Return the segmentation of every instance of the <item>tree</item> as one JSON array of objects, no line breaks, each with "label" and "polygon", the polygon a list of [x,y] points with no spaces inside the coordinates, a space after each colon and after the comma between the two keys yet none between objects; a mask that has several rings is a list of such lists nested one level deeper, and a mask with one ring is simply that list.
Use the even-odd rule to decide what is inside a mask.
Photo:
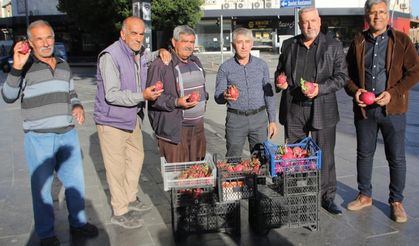
[{"label": "tree", "polygon": [[101,43],[109,43],[115,40],[118,36],[123,19],[132,14],[130,0],[85,0],[81,1],[67,0],[59,0],[57,7],[58,10],[67,14],[69,18],[73,21],[81,33],[84,33]]},{"label": "tree", "polygon": [[174,27],[178,25],[188,25],[193,27],[199,22],[203,15],[201,8],[204,2],[203,0],[152,0],[152,21],[154,30],[167,30],[165,29],[173,30]]},{"label": "tree", "polygon": [[204,2],[203,0],[152,0],[152,29],[154,30],[153,41],[153,46],[156,48],[167,47],[170,43],[170,39],[174,28],[179,25],[187,25],[193,28],[200,20],[203,15],[203,11],[200,9]]}]

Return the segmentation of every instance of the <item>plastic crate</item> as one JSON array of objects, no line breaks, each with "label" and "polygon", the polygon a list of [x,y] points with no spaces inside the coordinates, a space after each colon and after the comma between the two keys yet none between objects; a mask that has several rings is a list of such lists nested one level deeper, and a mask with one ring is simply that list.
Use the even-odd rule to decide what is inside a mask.
[{"label": "plastic crate", "polygon": [[194,202],[190,204],[181,204],[180,207],[176,200],[179,196],[179,190],[172,189],[172,200],[171,204],[172,220],[172,227],[176,242],[185,239],[190,233],[223,232],[230,233],[236,235],[240,234],[240,204],[238,201],[228,202],[217,202],[214,195],[214,199],[207,201]]},{"label": "plastic crate", "polygon": [[318,193],[311,193],[302,195],[282,196],[277,192],[267,186],[257,188],[259,189],[255,198],[249,200],[249,223],[252,230],[259,234],[263,234],[269,232],[270,229],[283,227],[290,228],[300,228],[304,227],[313,231],[319,229],[319,210],[320,206]]},{"label": "plastic crate", "polygon": [[223,160],[217,159],[217,155],[214,155],[214,162],[217,168],[217,184],[219,199],[221,201],[231,201],[243,199],[247,199],[254,196],[256,191],[257,183],[257,174],[260,170],[260,166],[256,173],[254,173],[254,170],[250,170],[237,172],[229,172],[221,168],[217,164],[220,162],[228,163],[229,165],[234,166],[244,161],[251,161],[251,157],[245,158],[247,157],[227,157]]},{"label": "plastic crate", "polygon": [[172,205],[173,207],[177,207],[188,206],[193,204],[210,203],[215,203],[217,200],[216,194],[214,188],[215,187],[205,187],[201,188],[178,189],[171,189]]},{"label": "plastic crate", "polygon": [[[295,144],[289,144],[286,146],[293,148],[297,146],[310,151],[311,156],[304,158],[298,158],[283,160],[278,154],[278,145],[275,144],[267,140],[263,143],[264,147],[265,155],[268,161],[269,165],[269,170],[271,177],[276,177],[280,173],[291,173],[308,171],[321,169],[321,150],[314,142],[309,136],[299,143]],[[282,170],[276,170],[277,163]]]},{"label": "plastic crate", "polygon": [[[216,181],[216,176],[217,171],[213,162],[213,160],[210,154],[206,154],[205,160],[202,161],[188,162],[168,163],[164,157],[161,157],[161,170],[163,181],[165,191],[168,191],[172,188],[192,188],[211,187],[215,187]],[[196,164],[207,164],[211,170],[211,176],[207,177],[200,178],[184,179],[177,179],[181,172],[187,169]]]},{"label": "plastic crate", "polygon": [[295,172],[285,172],[280,174],[273,179],[275,189],[279,191],[283,196],[293,195],[313,193],[318,193],[320,190],[320,170],[309,170],[311,171]]}]

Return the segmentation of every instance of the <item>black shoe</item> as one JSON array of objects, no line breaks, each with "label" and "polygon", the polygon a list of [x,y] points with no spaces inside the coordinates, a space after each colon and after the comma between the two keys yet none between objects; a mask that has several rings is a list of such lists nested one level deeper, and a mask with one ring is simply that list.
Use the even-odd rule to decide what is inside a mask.
[{"label": "black shoe", "polygon": [[43,246],[59,246],[60,244],[60,242],[56,236],[51,237],[45,238],[40,240],[40,245]]},{"label": "black shoe", "polygon": [[89,223],[86,223],[86,224],[80,227],[76,227],[70,226],[70,231],[72,234],[81,236],[86,237],[96,237],[98,234],[99,233],[97,228],[96,226]]},{"label": "black shoe", "polygon": [[342,212],[333,201],[329,200],[325,200],[327,201],[322,201],[322,206],[325,210],[331,214],[336,215],[342,215]]}]

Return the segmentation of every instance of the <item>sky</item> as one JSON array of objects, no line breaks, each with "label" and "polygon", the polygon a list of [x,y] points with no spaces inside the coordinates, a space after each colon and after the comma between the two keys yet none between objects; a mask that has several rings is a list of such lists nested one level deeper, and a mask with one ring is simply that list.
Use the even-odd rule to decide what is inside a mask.
[{"label": "sky", "polygon": [[413,17],[419,16],[419,0],[413,0],[411,1],[412,5],[411,7],[412,9],[412,13]]}]

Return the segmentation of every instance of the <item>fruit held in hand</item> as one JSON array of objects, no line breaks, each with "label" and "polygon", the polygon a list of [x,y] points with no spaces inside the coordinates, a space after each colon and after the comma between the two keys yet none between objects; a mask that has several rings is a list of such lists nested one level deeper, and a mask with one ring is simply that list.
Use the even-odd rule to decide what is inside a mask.
[{"label": "fruit held in hand", "polygon": [[227,92],[230,96],[231,97],[235,99],[237,99],[239,96],[239,91],[236,85],[229,85],[227,89]]},{"label": "fruit held in hand", "polygon": [[24,55],[28,53],[30,49],[29,44],[28,42],[23,42],[19,51],[19,53],[24,54]]},{"label": "fruit held in hand", "polygon": [[302,78],[301,77],[300,82],[301,88],[303,93],[306,93],[311,94],[315,91],[315,87],[313,82],[307,81],[306,81]]},{"label": "fruit held in hand", "polygon": [[158,91],[163,90],[163,83],[161,81],[157,81],[155,85],[155,90]]},{"label": "fruit held in hand", "polygon": [[286,80],[287,78],[285,74],[283,73],[281,73],[277,78],[276,82],[277,82],[278,85],[281,85],[285,83],[286,82],[288,81]]},{"label": "fruit held in hand", "polygon": [[366,105],[370,105],[374,103],[375,101],[375,94],[371,92],[362,92],[360,96],[360,100],[366,104]]},{"label": "fruit held in hand", "polygon": [[200,95],[198,91],[193,91],[190,95],[190,97],[186,100],[189,102],[198,102],[200,99]]}]

